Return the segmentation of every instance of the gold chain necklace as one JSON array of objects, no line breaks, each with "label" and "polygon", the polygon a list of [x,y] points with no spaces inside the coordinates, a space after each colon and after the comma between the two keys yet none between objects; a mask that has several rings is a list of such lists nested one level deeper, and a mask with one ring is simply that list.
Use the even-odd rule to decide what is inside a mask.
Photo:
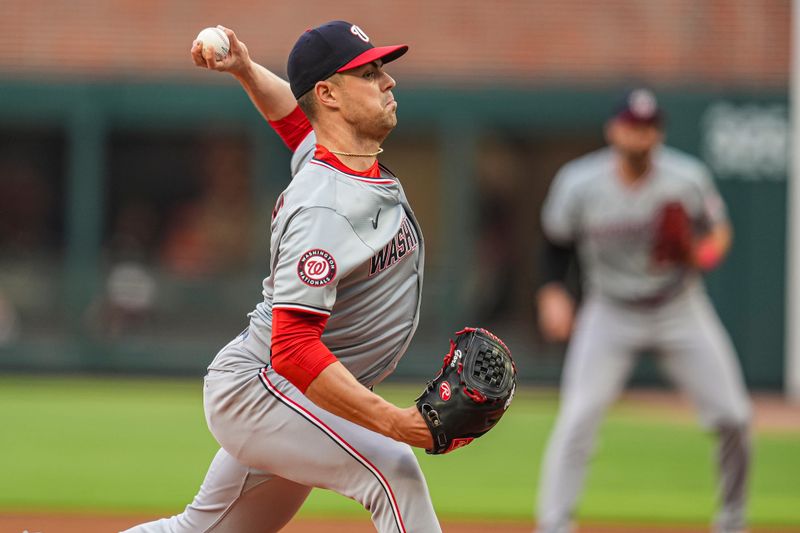
[{"label": "gold chain necklace", "polygon": [[375,153],[362,154],[352,153],[329,150],[329,152],[337,155],[351,157],[374,157],[380,154],[384,151],[383,148],[379,148]]}]

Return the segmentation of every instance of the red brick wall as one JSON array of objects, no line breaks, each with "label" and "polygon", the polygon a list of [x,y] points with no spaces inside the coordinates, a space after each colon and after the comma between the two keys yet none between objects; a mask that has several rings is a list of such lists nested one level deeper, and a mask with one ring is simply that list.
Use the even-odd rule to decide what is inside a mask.
[{"label": "red brick wall", "polygon": [[189,64],[188,47],[201,27],[221,23],[235,29],[259,61],[282,73],[289,49],[302,30],[335,17],[357,22],[377,43],[407,42],[413,49],[391,71],[422,81],[480,83],[508,82],[535,83],[561,82],[606,83],[632,78],[658,83],[679,82],[755,86],[781,86],[788,83],[790,0],[495,0],[315,1],[305,0],[252,2],[241,0],[208,1],[110,0],[3,0],[0,21],[0,76],[51,75],[148,78],[195,76],[201,74]]}]

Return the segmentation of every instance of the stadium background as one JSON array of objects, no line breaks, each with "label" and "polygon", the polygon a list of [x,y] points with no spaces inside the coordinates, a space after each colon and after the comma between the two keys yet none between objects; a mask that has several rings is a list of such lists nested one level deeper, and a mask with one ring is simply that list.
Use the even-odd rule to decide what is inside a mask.
[{"label": "stadium background", "polygon": [[[157,515],[176,511],[194,493],[216,446],[205,427],[197,382],[215,351],[242,328],[258,299],[268,260],[268,220],[276,195],[288,184],[288,152],[230,77],[197,69],[190,62],[188,48],[200,28],[221,23],[235,29],[257,60],[282,75],[291,44],[302,30],[335,17],[355,21],[378,43],[409,43],[412,51],[389,69],[398,80],[399,126],[386,142],[383,161],[401,176],[429,242],[421,327],[394,379],[413,385],[390,390],[396,400],[409,397],[432,372],[446,336],[467,323],[487,326],[509,342],[526,385],[556,385],[564,347],[543,344],[536,334],[532,302],[540,204],[556,169],[567,160],[603,144],[602,127],[622,89],[643,83],[656,89],[667,115],[667,142],[706,160],[729,207],[736,235],[732,255],[708,280],[710,292],[736,344],[750,388],[774,399],[783,391],[786,198],[789,142],[788,101],[791,2],[787,0],[543,1],[270,2],[2,0],[0,23],[0,429],[0,517],[20,510]],[[713,505],[712,446],[697,429],[684,402],[679,425],[646,401],[637,410],[612,413],[603,436],[605,462],[595,466],[581,514],[595,520],[706,522]],[[513,520],[529,531],[537,465],[556,405],[552,389],[526,388],[502,423],[484,442],[441,460],[419,457],[441,516]],[[758,416],[753,516],[760,532],[798,525],[798,410],[791,407],[776,434]],[[451,474],[489,457],[504,481],[479,479],[497,501],[478,491],[466,495],[462,506],[451,496],[464,482]],[[340,513],[340,498],[315,491],[307,513]],[[640,386],[662,383],[647,359],[634,378]],[[52,533],[24,516],[20,528]]]},{"label": "stadium background", "polygon": [[[378,43],[409,43],[411,52],[389,70],[398,80],[399,126],[386,142],[382,160],[402,178],[428,239],[426,281],[420,330],[396,376],[417,384],[432,371],[431,355],[442,352],[443,337],[466,323],[488,326],[512,345],[524,382],[539,386],[557,383],[564,347],[542,344],[534,328],[535,251],[540,240],[538,210],[556,169],[568,160],[603,144],[602,125],[623,88],[646,83],[655,89],[667,114],[667,142],[707,161],[730,210],[736,236],[733,251],[722,267],[708,277],[709,290],[736,345],[750,389],[778,392],[783,388],[786,194],[789,143],[788,100],[791,1],[785,0],[554,1],[324,2],[96,1],[50,2],[3,0],[0,22],[0,373],[7,376],[56,374],[200,376],[215,351],[246,324],[246,315],[257,302],[268,259],[268,220],[276,195],[288,183],[288,152],[230,76],[198,70],[190,61],[188,48],[199,29],[220,23],[235,29],[255,59],[281,75],[293,41],[302,30],[335,17],[355,21]],[[647,360],[635,376],[638,384],[661,383]]]},{"label": "stadium background", "polygon": [[668,115],[668,142],[703,157],[711,166],[732,214],[737,243],[726,264],[709,278],[712,295],[740,353],[749,385],[761,388],[782,387],[789,36],[788,0],[554,2],[292,2],[180,2],[34,2],[6,0],[0,30],[0,290],[3,302],[0,367],[10,369],[200,372],[217,348],[245,323],[245,315],[256,303],[268,256],[267,218],[276,195],[287,183],[287,152],[231,78],[194,68],[186,49],[200,28],[222,22],[236,30],[256,59],[280,74],[293,41],[304,29],[331,18],[353,18],[381,42],[408,42],[412,53],[391,67],[398,80],[400,126],[387,142],[384,161],[402,177],[425,229],[429,255],[421,332],[400,371],[407,376],[420,372],[418,357],[430,353],[443,334],[465,323],[483,323],[514,342],[525,378],[552,383],[559,369],[561,350],[540,344],[534,331],[531,293],[535,278],[535,250],[539,240],[538,209],[555,169],[567,160],[602,143],[602,124],[621,88],[644,82],[657,89]]}]

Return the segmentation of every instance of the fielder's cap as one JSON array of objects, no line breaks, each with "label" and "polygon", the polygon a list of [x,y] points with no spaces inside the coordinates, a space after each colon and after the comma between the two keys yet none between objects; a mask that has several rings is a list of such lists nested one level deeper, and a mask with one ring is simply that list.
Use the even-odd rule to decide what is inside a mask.
[{"label": "fielder's cap", "polygon": [[637,124],[645,124],[661,126],[663,119],[663,113],[654,94],[651,90],[644,88],[637,88],[625,92],[625,93],[615,108],[613,118]]},{"label": "fielder's cap", "polygon": [[345,21],[338,20],[329,22],[307,31],[300,36],[289,55],[287,69],[290,84],[293,95],[298,98],[313,88],[318,81],[324,80],[336,73],[359,67],[379,59],[386,63],[394,60],[405,54],[408,49],[408,45],[401,45],[374,47],[366,33],[356,25]]}]

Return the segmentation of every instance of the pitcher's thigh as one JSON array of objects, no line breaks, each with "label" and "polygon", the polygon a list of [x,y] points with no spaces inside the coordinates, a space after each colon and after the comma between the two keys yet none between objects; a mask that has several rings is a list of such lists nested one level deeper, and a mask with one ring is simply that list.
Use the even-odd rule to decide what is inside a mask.
[{"label": "pitcher's thigh", "polygon": [[270,472],[300,484],[332,490],[359,502],[372,513],[373,519],[379,531],[439,531],[425,479],[410,447],[334,415],[320,408],[279,375],[270,369],[263,372],[260,377],[263,393],[274,400],[262,417],[252,420],[247,446],[239,445],[240,451],[239,461]]}]

